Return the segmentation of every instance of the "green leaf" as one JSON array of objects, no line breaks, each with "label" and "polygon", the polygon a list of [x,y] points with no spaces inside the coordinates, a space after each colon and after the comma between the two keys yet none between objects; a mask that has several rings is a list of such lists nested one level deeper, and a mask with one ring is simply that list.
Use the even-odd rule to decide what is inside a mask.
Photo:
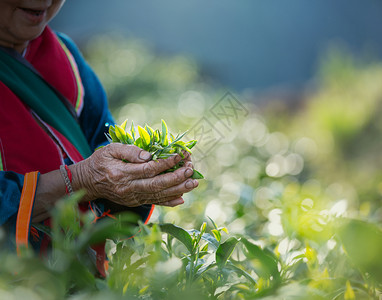
[{"label": "green leaf", "polygon": [[219,230],[215,229],[211,230],[211,231],[215,237],[218,242],[220,242],[221,238],[221,234]]},{"label": "green leaf", "polygon": [[150,141],[149,145],[150,149],[155,142],[154,130],[149,126],[146,123],[145,128],[145,129],[148,133],[150,137]]},{"label": "green leaf", "polygon": [[120,141],[117,137],[115,133],[115,129],[114,126],[110,126],[109,129],[109,134],[112,140],[112,142],[120,142]]},{"label": "green leaf", "polygon": [[164,147],[168,145],[168,139],[167,134],[168,136],[168,130],[167,125],[163,119],[162,120],[162,125],[161,140],[162,147],[163,145]]},{"label": "green leaf", "polygon": [[131,131],[132,138],[133,136],[134,142],[136,139],[136,134],[134,126],[134,122],[132,120],[131,128],[130,132]]},{"label": "green leaf", "polygon": [[124,130],[119,125],[115,125],[115,132],[116,136],[119,140],[121,143],[126,144],[127,144],[127,138]]},{"label": "green leaf", "polygon": [[204,177],[201,173],[196,170],[193,170],[193,176],[192,174],[191,178],[196,179],[204,179]]},{"label": "green leaf", "polygon": [[165,149],[161,146],[159,145],[153,145],[153,147],[152,145],[153,149],[161,150]]},{"label": "green leaf", "polygon": [[142,140],[143,146],[144,144],[145,150],[150,144],[150,136],[146,130],[140,126],[138,126],[138,130],[140,137]]},{"label": "green leaf", "polygon": [[382,282],[382,261],[381,257],[382,249],[382,231],[374,224],[359,220],[351,219],[343,219],[337,230],[337,233],[342,243],[346,253],[357,268],[358,267],[363,273],[369,273],[374,280],[378,282]]},{"label": "green leaf", "polygon": [[83,251],[88,247],[99,243],[107,239],[126,238],[131,236],[137,232],[136,226],[131,225],[137,223],[138,217],[131,213],[124,213],[117,216],[117,220],[110,218],[106,217],[100,220],[93,226],[86,228],[86,230],[82,230],[76,242],[76,247],[79,251]]},{"label": "green leaf", "polygon": [[200,267],[197,272],[196,277],[197,279],[200,275],[201,277],[204,273],[213,268],[217,265],[216,264],[215,262],[211,262],[206,264],[205,264]]},{"label": "green leaf", "polygon": [[218,230],[221,231],[226,232],[224,233],[229,234],[228,229],[225,227],[219,227]]},{"label": "green leaf", "polygon": [[175,153],[162,153],[158,155],[158,158],[163,159],[165,159],[171,157],[175,155]]},{"label": "green leaf", "polygon": [[217,265],[221,268],[225,265],[232,254],[236,246],[240,240],[234,237],[229,237],[225,242],[220,245],[216,252],[216,261]]},{"label": "green leaf", "polygon": [[344,298],[345,300],[349,300],[356,299],[355,296],[355,294],[353,288],[352,288],[350,283],[348,279],[346,282],[346,290],[344,294]]},{"label": "green leaf", "polygon": [[127,119],[119,126],[125,131],[126,131],[126,127],[128,119],[127,121]]},{"label": "green leaf", "polygon": [[204,234],[206,229],[206,224],[207,226],[206,222],[203,222],[200,229],[200,233],[203,234]]},{"label": "green leaf", "polygon": [[154,139],[155,143],[159,143],[160,141],[160,132],[158,129],[154,131]]},{"label": "green leaf", "polygon": [[208,250],[208,245],[210,244],[206,243],[200,250],[200,252],[207,252]]},{"label": "green leaf", "polygon": [[228,262],[225,267],[235,271],[238,275],[241,275],[248,279],[251,283],[255,285],[257,284],[256,281],[250,274],[236,266],[230,262]]},{"label": "green leaf", "polygon": [[140,148],[143,149],[144,149],[144,145],[143,144],[142,139],[140,136],[139,138],[135,140],[134,145],[135,145]]},{"label": "green leaf", "polygon": [[250,259],[254,260],[256,264],[256,268],[258,275],[267,278],[273,276],[274,279],[279,279],[280,275],[278,269],[278,262],[277,258],[273,254],[262,249],[258,246],[250,242],[246,238],[242,238],[241,240],[247,250],[244,254]]},{"label": "green leaf", "polygon": [[134,144],[134,140],[131,134],[127,132],[125,132],[127,140],[127,143],[131,145],[132,144]]},{"label": "green leaf", "polygon": [[201,238],[206,241],[207,241],[210,246],[215,250],[219,247],[219,242],[215,237],[208,233],[204,233]]},{"label": "green leaf", "polygon": [[170,145],[172,145],[181,140],[183,137],[184,136],[186,135],[187,131],[181,134],[182,135],[177,135],[177,137],[172,141]]},{"label": "green leaf", "polygon": [[153,137],[154,133],[154,131],[150,126],[146,124],[145,127],[146,130],[150,136],[151,137]]},{"label": "green leaf", "polygon": [[180,141],[177,142],[173,144],[174,147],[178,147],[190,153],[192,152],[186,147],[184,142]]},{"label": "green leaf", "polygon": [[191,149],[197,144],[197,140],[192,140],[188,142],[187,141],[186,146],[187,148]]},{"label": "green leaf", "polygon": [[217,230],[218,228],[215,222],[208,216],[208,217],[212,224],[215,229]]},{"label": "green leaf", "polygon": [[176,147],[172,148],[175,149],[175,152],[180,155],[183,160],[185,157],[183,153],[182,152],[180,147]]},{"label": "green leaf", "polygon": [[193,248],[192,239],[190,235],[187,231],[182,228],[172,224],[161,224],[160,227],[161,231],[171,235],[185,245],[189,252],[191,253],[193,252]]}]

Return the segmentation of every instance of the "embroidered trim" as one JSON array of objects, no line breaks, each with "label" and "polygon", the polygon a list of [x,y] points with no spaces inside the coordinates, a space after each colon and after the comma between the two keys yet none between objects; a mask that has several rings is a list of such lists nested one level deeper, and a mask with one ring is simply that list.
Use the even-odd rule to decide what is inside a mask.
[{"label": "embroidered trim", "polygon": [[77,64],[76,63],[74,58],[67,47],[66,46],[59,37],[58,40],[68,59],[72,68],[75,78],[77,86],[77,97],[75,107],[78,116],[81,112],[83,107],[84,101],[84,89],[80,75]]},{"label": "embroidered trim", "polygon": [[5,160],[4,158],[4,163],[3,165],[2,154],[4,151],[2,144],[1,137],[0,140],[0,171],[6,170],[4,168],[5,164]]}]

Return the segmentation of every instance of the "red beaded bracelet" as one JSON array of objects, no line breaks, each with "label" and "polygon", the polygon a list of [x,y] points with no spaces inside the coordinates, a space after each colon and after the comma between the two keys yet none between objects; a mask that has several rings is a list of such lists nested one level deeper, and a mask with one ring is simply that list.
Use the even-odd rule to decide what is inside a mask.
[{"label": "red beaded bracelet", "polygon": [[74,193],[73,190],[71,183],[72,183],[72,175],[71,171],[68,167],[67,165],[61,165],[60,168],[61,173],[63,177],[66,187],[65,186],[66,192],[66,194],[72,195]]}]

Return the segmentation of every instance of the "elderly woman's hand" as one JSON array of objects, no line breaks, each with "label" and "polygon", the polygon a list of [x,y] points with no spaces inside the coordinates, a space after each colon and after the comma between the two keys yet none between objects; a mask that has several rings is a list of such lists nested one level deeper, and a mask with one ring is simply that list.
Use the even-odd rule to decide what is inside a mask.
[{"label": "elderly woman's hand", "polygon": [[119,204],[132,207],[147,204],[153,204],[169,206],[175,206],[183,203],[182,195],[190,191],[198,186],[198,182],[190,178],[193,173],[192,164],[190,160],[190,156],[186,153],[185,165],[173,172],[159,174],[176,165],[182,158],[178,155],[174,156],[164,160],[152,161],[150,153],[132,145],[125,145],[117,143],[113,143],[98,150],[87,159],[77,164],[71,166],[73,177],[73,186],[74,190],[84,188],[87,190],[86,200],[93,200],[99,198],[104,198]]}]

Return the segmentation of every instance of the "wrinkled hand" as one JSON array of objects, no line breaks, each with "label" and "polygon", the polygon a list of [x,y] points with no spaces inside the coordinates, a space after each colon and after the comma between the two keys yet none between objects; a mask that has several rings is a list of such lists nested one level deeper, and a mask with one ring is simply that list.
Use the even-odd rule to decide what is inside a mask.
[{"label": "wrinkled hand", "polygon": [[[72,166],[73,180],[73,186],[74,190],[85,188],[87,192],[86,200],[90,201],[99,198],[107,199],[118,204],[132,207],[147,204],[153,204],[169,206],[175,206],[183,203],[182,195],[190,191],[198,186],[198,181],[190,178],[193,173],[193,169],[189,153],[185,154],[185,165],[171,173],[159,174],[176,165],[182,158],[178,155],[165,159],[158,159],[158,161],[149,161],[151,158],[151,154],[133,145],[125,145],[117,143],[113,143],[98,150],[86,160]],[[128,163],[122,161],[124,158]]]}]

